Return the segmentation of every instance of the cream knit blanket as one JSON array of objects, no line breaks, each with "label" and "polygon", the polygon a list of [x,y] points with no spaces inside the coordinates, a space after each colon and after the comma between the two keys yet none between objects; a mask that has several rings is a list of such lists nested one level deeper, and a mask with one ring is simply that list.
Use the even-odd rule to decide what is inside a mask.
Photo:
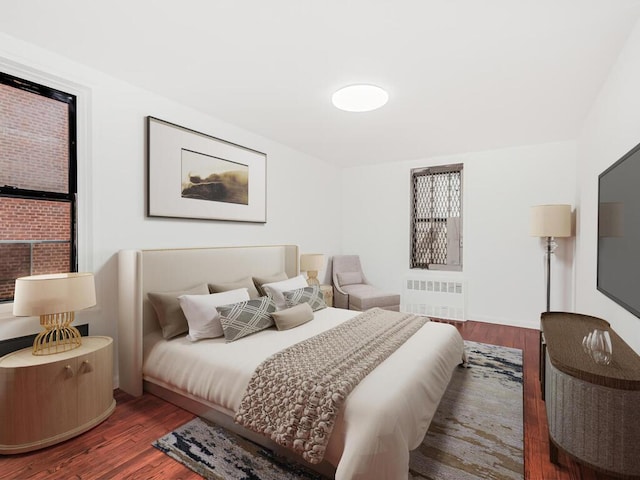
[{"label": "cream knit blanket", "polygon": [[268,437],[277,443],[295,451],[311,464],[321,462],[339,410],[349,394],[361,380],[427,322],[428,318],[373,308],[336,327],[272,355],[258,366],[252,377],[236,414],[235,421],[243,426]]}]

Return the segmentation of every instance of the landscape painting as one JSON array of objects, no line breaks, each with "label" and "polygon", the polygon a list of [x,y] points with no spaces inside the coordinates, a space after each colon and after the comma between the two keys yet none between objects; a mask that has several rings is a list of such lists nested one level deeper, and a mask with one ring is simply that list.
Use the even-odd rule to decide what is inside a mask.
[{"label": "landscape painting", "polygon": [[147,116],[147,216],[153,217],[178,218],[242,222],[266,223],[267,157],[265,153],[182,126]]},{"label": "landscape painting", "polygon": [[248,205],[249,180],[248,173],[249,166],[182,148],[182,164],[181,197],[216,202],[225,202]]}]

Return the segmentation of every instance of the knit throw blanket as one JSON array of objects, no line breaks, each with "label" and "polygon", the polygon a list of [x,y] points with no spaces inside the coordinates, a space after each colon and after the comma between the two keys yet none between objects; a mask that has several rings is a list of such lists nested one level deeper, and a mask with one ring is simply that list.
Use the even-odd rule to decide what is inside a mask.
[{"label": "knit throw blanket", "polygon": [[252,377],[236,414],[235,421],[243,426],[268,437],[277,443],[298,453],[307,461],[313,464],[321,462],[338,412],[348,395],[362,379],[424,325],[428,319],[410,314],[394,312],[373,308],[338,326],[274,354],[258,366]]}]

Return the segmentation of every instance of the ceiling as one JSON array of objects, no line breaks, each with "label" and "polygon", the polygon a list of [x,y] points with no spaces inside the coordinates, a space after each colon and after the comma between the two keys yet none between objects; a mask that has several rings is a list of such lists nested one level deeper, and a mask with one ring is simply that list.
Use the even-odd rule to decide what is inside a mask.
[{"label": "ceiling", "polygon": [[[338,165],[351,166],[423,158],[440,155],[572,139],[576,138],[586,115],[640,14],[640,0],[175,0],[115,0],[105,1],[67,0],[23,0],[4,3],[0,17],[0,32],[25,40],[300,151]],[[339,87],[361,82],[379,85],[389,91],[390,101],[378,111],[352,114],[333,108],[329,97]]]}]

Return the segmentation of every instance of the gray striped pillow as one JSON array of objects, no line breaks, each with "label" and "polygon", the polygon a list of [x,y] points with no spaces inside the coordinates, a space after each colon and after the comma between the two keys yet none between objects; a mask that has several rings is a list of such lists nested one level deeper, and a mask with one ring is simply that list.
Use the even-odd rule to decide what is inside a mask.
[{"label": "gray striped pillow", "polygon": [[273,326],[274,322],[271,313],[275,312],[276,308],[274,303],[271,297],[261,297],[258,299],[245,301],[234,304],[217,307],[225,338],[227,342],[231,342],[246,336]]},{"label": "gray striped pillow", "polygon": [[289,308],[302,303],[308,303],[311,307],[313,311],[316,311],[327,307],[322,293],[318,285],[313,285],[311,286],[285,292],[283,294],[285,298],[286,306]]}]

